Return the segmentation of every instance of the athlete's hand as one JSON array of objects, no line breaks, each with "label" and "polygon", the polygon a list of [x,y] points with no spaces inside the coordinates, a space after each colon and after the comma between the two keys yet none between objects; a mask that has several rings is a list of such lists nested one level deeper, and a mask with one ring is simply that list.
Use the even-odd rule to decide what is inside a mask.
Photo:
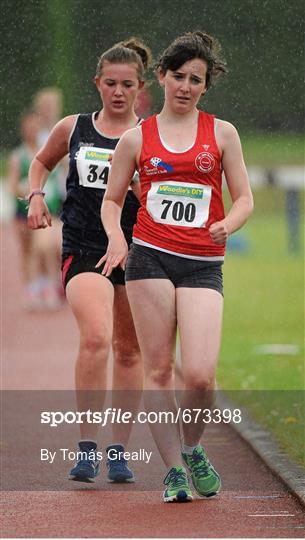
[{"label": "athlete's hand", "polygon": [[217,244],[225,244],[226,241],[229,235],[228,229],[224,219],[223,221],[216,222],[211,225],[209,229],[210,234],[213,241]]},{"label": "athlete's hand", "polygon": [[96,268],[100,267],[104,263],[105,263],[104,267],[101,274],[107,277],[112,273],[112,269],[120,265],[123,270],[125,270],[125,268],[128,252],[128,246],[123,234],[114,234],[109,240],[107,251],[105,255],[100,259],[96,265]]},{"label": "athlete's hand", "polygon": [[31,198],[30,204],[28,212],[27,222],[29,229],[40,229],[45,228],[52,225],[51,216],[49,212],[48,208],[42,196],[36,195]]}]

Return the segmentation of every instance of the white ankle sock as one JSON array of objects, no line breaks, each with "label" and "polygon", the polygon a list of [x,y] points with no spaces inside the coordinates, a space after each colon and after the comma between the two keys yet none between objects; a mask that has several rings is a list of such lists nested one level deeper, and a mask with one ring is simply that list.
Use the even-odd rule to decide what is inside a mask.
[{"label": "white ankle sock", "polygon": [[192,455],[194,450],[198,445],[193,446],[189,446],[183,443],[182,446],[182,452],[188,454],[188,455]]}]

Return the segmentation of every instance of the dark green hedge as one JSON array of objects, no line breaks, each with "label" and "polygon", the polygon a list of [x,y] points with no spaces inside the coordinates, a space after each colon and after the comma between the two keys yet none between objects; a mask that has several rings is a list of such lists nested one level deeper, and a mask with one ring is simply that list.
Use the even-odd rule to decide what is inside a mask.
[{"label": "dark green hedge", "polygon": [[[57,85],[63,90],[65,98],[65,114],[92,110],[100,105],[92,80],[97,59],[100,53],[117,41],[131,35],[137,35],[148,41],[156,58],[173,38],[185,31],[200,29],[208,31],[219,39],[230,71],[228,76],[211,89],[205,99],[206,109],[232,122],[242,131],[287,131],[300,132],[303,128],[304,97],[303,92],[304,52],[303,42],[304,20],[304,0],[296,0],[289,2],[285,0],[126,0],[1,0],[0,48],[1,52],[0,75],[1,115],[1,147],[10,147],[18,141],[17,125],[20,114],[29,104],[34,93],[40,88],[47,85]],[[155,109],[159,108],[162,98],[160,90],[155,82],[151,86],[155,101]]]}]

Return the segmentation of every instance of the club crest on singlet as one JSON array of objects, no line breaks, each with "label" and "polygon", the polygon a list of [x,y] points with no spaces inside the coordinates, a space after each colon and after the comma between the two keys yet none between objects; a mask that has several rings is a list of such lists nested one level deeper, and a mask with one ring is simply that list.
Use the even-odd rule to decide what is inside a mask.
[{"label": "club crest on singlet", "polygon": [[169,164],[163,161],[162,160],[161,158],[157,157],[152,157],[149,161],[152,168],[146,165],[144,165],[144,170],[145,174],[149,175],[156,174],[160,174],[168,172],[173,172],[174,168]]},{"label": "club crest on singlet", "polygon": [[215,166],[215,160],[214,156],[210,153],[205,151],[206,152],[201,152],[197,155],[195,159],[195,163],[196,167],[200,172],[209,173],[213,171]]}]

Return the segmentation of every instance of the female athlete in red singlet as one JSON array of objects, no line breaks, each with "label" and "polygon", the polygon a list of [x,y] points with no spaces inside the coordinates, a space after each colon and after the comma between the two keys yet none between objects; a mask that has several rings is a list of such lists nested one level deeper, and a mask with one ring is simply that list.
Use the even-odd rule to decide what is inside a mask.
[{"label": "female athlete in red singlet", "polygon": [[[174,394],[174,355],[177,325],[179,329],[181,345],[181,362],[185,388],[180,401],[180,411],[188,410],[188,418],[182,415],[182,449],[180,445],[179,422],[151,425],[157,446],[169,471],[164,481],[166,485],[164,501],[186,501],[192,498],[185,467],[190,470],[194,488],[201,497],[214,496],[220,489],[220,477],[209,461],[200,441],[205,423],[203,416],[210,407],[215,380],[215,372],[220,342],[223,303],[222,268],[227,237],[244,224],[252,211],[253,201],[238,135],[235,128],[230,124],[198,110],[197,103],[216,77],[225,71],[225,66],[219,55],[218,43],[206,34],[197,32],[186,34],[176,39],[161,56],[157,68],[158,79],[165,92],[165,100],[161,113],[146,120],[141,126],[125,133],[116,149],[110,178],[102,209],[102,219],[109,238],[108,251],[99,264],[105,263],[103,271],[106,276],[119,264],[124,268],[127,257],[127,245],[119,225],[121,209],[131,175],[138,168],[141,185],[141,205],[133,235],[133,244],[128,258],[126,271],[127,289],[141,351],[145,364],[146,388],[160,392],[146,392],[146,404],[149,409],[173,411],[175,419],[179,416]],[[233,203],[225,217],[222,200],[221,180],[223,170]]]}]

